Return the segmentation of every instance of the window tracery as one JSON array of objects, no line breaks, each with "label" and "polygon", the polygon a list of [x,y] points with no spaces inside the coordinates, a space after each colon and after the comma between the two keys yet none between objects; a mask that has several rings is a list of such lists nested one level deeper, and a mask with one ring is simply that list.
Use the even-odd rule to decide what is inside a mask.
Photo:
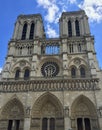
[{"label": "window tracery", "polygon": [[59,72],[59,67],[57,63],[55,62],[46,62],[42,65],[41,69],[42,75],[45,77],[52,77],[56,76]]},{"label": "window tracery", "polygon": [[34,45],[31,43],[19,43],[21,44],[16,44],[16,55],[19,56],[31,55],[33,51]]}]

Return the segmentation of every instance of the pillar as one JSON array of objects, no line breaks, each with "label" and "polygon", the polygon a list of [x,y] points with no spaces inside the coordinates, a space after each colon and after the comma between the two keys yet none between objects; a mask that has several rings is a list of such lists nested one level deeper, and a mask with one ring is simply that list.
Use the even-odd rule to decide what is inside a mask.
[{"label": "pillar", "polygon": [[24,130],[30,130],[30,125],[31,119],[27,117],[26,119],[25,117],[24,124]]},{"label": "pillar", "polygon": [[73,18],[72,23],[72,36],[76,36],[75,25],[75,20]]},{"label": "pillar", "polygon": [[64,122],[65,130],[71,130],[71,121],[69,115],[69,107],[67,107],[69,106],[65,107],[64,112],[65,117],[64,118]]}]

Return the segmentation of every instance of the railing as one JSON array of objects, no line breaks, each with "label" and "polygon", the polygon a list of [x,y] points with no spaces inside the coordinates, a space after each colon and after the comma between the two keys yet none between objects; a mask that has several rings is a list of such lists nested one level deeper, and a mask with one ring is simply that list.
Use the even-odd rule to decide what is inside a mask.
[{"label": "railing", "polygon": [[49,39],[51,40],[41,41],[42,42],[41,49],[41,54],[52,55],[61,53],[60,52],[60,44],[59,40],[53,40]]},{"label": "railing", "polygon": [[24,81],[25,80],[19,81],[1,81],[0,84],[0,92],[18,92],[35,91],[80,91],[78,90],[84,91],[99,90],[98,84],[99,80],[96,78],[94,79],[41,79],[37,80],[39,79]]}]

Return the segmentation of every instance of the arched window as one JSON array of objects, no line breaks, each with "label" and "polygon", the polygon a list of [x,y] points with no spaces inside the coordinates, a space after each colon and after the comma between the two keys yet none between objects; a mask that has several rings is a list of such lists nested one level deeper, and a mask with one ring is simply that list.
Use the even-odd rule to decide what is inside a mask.
[{"label": "arched window", "polygon": [[69,44],[69,52],[72,53],[74,52],[73,45],[74,44]]},{"label": "arched window", "polygon": [[85,77],[85,69],[86,68],[82,67],[80,69],[80,75],[81,77]]},{"label": "arched window", "polygon": [[25,69],[24,75],[24,79],[29,79],[30,73],[29,69]]},{"label": "arched window", "polygon": [[79,22],[77,19],[75,22],[76,35],[76,36],[80,36],[80,33]]},{"label": "arched window", "polygon": [[15,79],[19,79],[20,75],[20,71],[21,70],[17,69],[15,75]]},{"label": "arched window", "polygon": [[72,28],[71,21],[68,21],[68,34],[70,38],[72,35]]},{"label": "arched window", "polygon": [[76,76],[76,70],[73,66],[73,68],[71,68],[71,74],[72,78],[75,78]]},{"label": "arched window", "polygon": [[25,23],[23,27],[22,36],[22,38],[20,39],[25,40],[26,39],[27,27],[27,23]]},{"label": "arched window", "polygon": [[29,39],[33,39],[34,35],[34,23],[31,24],[30,32]]},{"label": "arched window", "polygon": [[78,52],[79,52],[83,51],[81,49],[81,44],[78,44]]}]

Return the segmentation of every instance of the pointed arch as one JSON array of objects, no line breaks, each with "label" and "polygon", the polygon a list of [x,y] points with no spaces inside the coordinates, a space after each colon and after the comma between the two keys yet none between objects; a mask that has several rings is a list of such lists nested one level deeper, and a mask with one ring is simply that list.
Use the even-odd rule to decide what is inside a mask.
[{"label": "pointed arch", "polygon": [[20,77],[20,69],[21,68],[17,67],[15,73],[15,80],[18,80]]},{"label": "pointed arch", "polygon": [[61,116],[63,116],[63,107],[61,103],[58,98],[54,95],[48,92],[46,93],[45,93],[38,98],[34,104],[32,108],[32,115],[36,115],[37,110],[38,111],[41,112],[42,109],[43,111],[43,106],[46,106],[47,103],[51,103],[49,104],[53,106],[54,109],[55,107],[55,111]]},{"label": "pointed arch", "polygon": [[80,32],[79,21],[77,19],[75,22],[76,35],[76,36],[80,36]]},{"label": "pointed arch", "polygon": [[86,105],[89,111],[90,116],[91,115],[94,115],[94,113],[96,117],[96,110],[94,105],[91,100],[87,97],[83,95],[79,95],[81,96],[78,96],[72,104],[71,108],[72,114],[76,112],[75,111],[78,105],[79,107],[79,104],[83,104],[82,103]]},{"label": "pointed arch", "polygon": [[68,36],[71,37],[72,37],[72,25],[70,19],[68,22]]},{"label": "pointed arch", "polygon": [[72,65],[71,68],[71,77],[74,78],[75,78],[77,74],[77,70],[76,66]]},{"label": "pointed arch", "polygon": [[28,26],[26,22],[23,26],[22,35],[21,39],[24,40],[26,39],[27,27]]},{"label": "pointed arch", "polygon": [[32,22],[30,29],[30,32],[29,39],[33,39],[34,35],[34,32],[35,24]]},{"label": "pointed arch", "polygon": [[87,97],[83,95],[81,95],[77,97],[72,104],[71,109],[71,117],[72,121],[71,119],[72,124],[71,122],[72,126],[71,125],[72,129],[78,130],[82,129],[80,130],[91,130],[91,128],[96,127],[94,128],[98,129],[98,125],[97,114],[95,106],[93,102]]},{"label": "pointed arch", "polygon": [[14,98],[7,102],[2,109],[2,110],[1,114],[3,118],[15,118],[15,114],[17,119],[18,118],[23,119],[24,117],[24,109],[23,105],[19,99],[14,97]]},{"label": "pointed arch", "polygon": [[26,67],[24,69],[24,79],[26,80],[30,78],[30,68]]},{"label": "pointed arch", "polygon": [[82,65],[80,68],[80,75],[81,77],[85,77],[86,74],[85,69]]}]

